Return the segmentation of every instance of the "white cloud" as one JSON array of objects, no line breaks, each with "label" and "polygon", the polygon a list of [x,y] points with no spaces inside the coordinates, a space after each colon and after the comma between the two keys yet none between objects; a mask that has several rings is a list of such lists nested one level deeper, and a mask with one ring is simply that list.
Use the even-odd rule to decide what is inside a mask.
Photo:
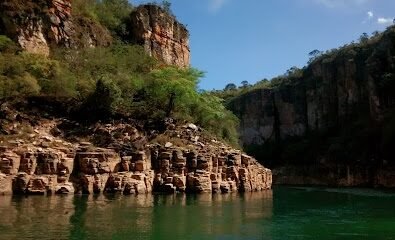
[{"label": "white cloud", "polygon": [[209,11],[213,13],[217,12],[230,0],[209,0]]},{"label": "white cloud", "polygon": [[329,8],[345,7],[350,6],[358,6],[362,5],[366,3],[371,0],[312,0],[315,2]]},{"label": "white cloud", "polygon": [[385,25],[389,25],[393,23],[393,19],[391,18],[385,18],[381,17],[377,19],[377,23],[380,24]]},{"label": "white cloud", "polygon": [[363,23],[361,24],[365,24],[369,22],[373,19],[374,15],[375,14],[371,11],[368,11],[367,14],[367,18],[361,22]]}]

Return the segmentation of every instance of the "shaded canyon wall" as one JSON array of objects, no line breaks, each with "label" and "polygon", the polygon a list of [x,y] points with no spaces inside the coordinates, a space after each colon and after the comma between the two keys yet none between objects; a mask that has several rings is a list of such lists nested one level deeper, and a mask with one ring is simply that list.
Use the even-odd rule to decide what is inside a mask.
[{"label": "shaded canyon wall", "polygon": [[241,141],[247,152],[254,155],[261,161],[277,169],[275,181],[279,183],[338,185],[346,186],[363,185],[395,186],[394,155],[388,145],[393,137],[395,97],[395,29],[390,27],[378,41],[346,48],[318,59],[304,69],[302,77],[289,77],[288,81],[274,88],[253,90],[232,100],[229,106],[241,121],[240,127]]}]

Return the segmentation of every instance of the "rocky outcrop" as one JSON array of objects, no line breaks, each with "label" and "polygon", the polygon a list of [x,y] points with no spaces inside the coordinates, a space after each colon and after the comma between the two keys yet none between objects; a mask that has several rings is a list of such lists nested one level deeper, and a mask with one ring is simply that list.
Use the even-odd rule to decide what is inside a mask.
[{"label": "rocky outcrop", "polygon": [[315,61],[304,70],[302,78],[290,78],[291,83],[270,89],[258,89],[242,95],[231,102],[231,109],[241,118],[241,128],[242,142],[247,145],[252,144],[260,144],[276,138],[284,139],[296,136],[304,136],[308,131],[323,130],[328,130],[350,120],[354,113],[365,115],[373,120],[381,120],[384,112],[394,106],[395,97],[392,91],[391,93],[395,61],[394,59],[395,53],[395,29],[391,28],[381,37],[379,41],[365,46],[349,47]]},{"label": "rocky outcrop", "polygon": [[132,13],[131,18],[131,35],[132,41],[143,46],[149,55],[163,61],[167,64],[183,67],[188,67],[190,63],[189,34],[185,26],[178,22],[175,17],[158,6],[153,4],[138,6]]},{"label": "rocky outcrop", "polygon": [[[109,46],[112,42],[112,37],[109,31],[96,20],[91,19],[85,16],[74,14],[72,10],[72,2],[69,0],[41,0],[35,1],[31,0],[27,1],[17,0],[5,0],[0,3],[0,34],[5,35],[14,40],[20,47],[28,52],[48,56],[54,47],[81,48],[100,46]],[[123,40],[142,45],[149,55],[167,64],[182,67],[189,67],[190,62],[189,33],[185,26],[178,22],[174,16],[159,6],[154,4],[148,4],[137,7],[132,13],[126,24],[128,29],[129,35],[121,38],[130,38]]]},{"label": "rocky outcrop", "polygon": [[109,32],[99,24],[82,16],[72,15],[72,6],[70,0],[41,0],[37,1],[5,0],[0,3],[0,24],[3,28],[0,33],[8,36],[16,42],[25,50],[32,53],[41,54],[48,56],[52,46],[77,47],[108,46],[112,41]]},{"label": "rocky outcrop", "polygon": [[[321,172],[322,168],[330,169],[329,173],[333,175],[333,180],[327,182],[333,184],[338,179],[339,185],[380,185],[381,179],[379,171],[394,163],[388,160],[393,156],[383,151],[384,146],[380,146],[382,140],[388,137],[390,126],[394,123],[390,120],[395,104],[394,83],[395,59],[395,28],[390,28],[381,36],[371,40],[366,44],[353,45],[320,57],[302,71],[302,77],[288,76],[286,81],[276,87],[268,89],[256,89],[238,97],[230,103],[230,107],[241,119],[240,129],[242,145],[248,149],[250,154],[256,154],[257,158],[260,152],[267,157],[261,161],[271,161],[272,166],[281,167],[288,164],[295,167],[296,171],[290,171],[285,168],[277,172],[281,183],[303,182],[307,184],[312,182],[288,179],[286,174],[303,176],[307,179],[312,179],[316,172]],[[359,176],[356,181],[347,180],[352,174]],[[309,171],[297,170],[307,168],[316,170]],[[362,168],[368,174],[361,173]],[[348,175],[345,169],[349,168]]]},{"label": "rocky outcrop", "polygon": [[87,194],[108,193],[137,194],[149,193],[154,191],[170,193],[179,192],[249,192],[270,189],[272,180],[271,171],[265,168],[254,159],[206,135],[203,130],[192,124],[177,126],[171,119],[166,122],[164,132],[153,131],[148,132],[130,123],[94,124],[88,128],[66,119],[33,117],[30,113],[17,112],[6,104],[0,108],[0,124],[3,134],[0,135],[0,194],[52,194],[83,193]]}]

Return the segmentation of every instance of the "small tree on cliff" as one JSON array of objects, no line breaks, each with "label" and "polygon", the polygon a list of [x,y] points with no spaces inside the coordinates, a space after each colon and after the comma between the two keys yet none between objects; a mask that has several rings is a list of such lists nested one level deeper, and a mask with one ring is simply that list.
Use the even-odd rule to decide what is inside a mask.
[{"label": "small tree on cliff", "polygon": [[359,41],[360,39],[360,43],[365,44],[367,43],[369,39],[369,35],[366,33],[364,33],[360,36]]},{"label": "small tree on cliff", "polygon": [[237,86],[233,83],[230,83],[226,85],[224,89],[226,91],[231,91],[236,90]]},{"label": "small tree on cliff", "polygon": [[250,86],[249,82],[245,80],[241,82],[241,87],[244,88],[248,88],[246,87]]},{"label": "small tree on cliff", "polygon": [[173,14],[171,8],[171,2],[166,0],[163,0],[161,5],[162,5],[163,8],[167,13],[172,14]]},{"label": "small tree on cliff", "polygon": [[316,49],[312,51],[308,54],[310,58],[308,62],[309,64],[311,63],[320,56],[322,55],[322,51],[320,51]]}]

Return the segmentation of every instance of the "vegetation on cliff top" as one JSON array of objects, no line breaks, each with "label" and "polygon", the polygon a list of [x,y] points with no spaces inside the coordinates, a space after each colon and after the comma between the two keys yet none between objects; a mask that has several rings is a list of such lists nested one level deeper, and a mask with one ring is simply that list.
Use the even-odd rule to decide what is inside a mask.
[{"label": "vegetation on cliff top", "polygon": [[[215,91],[215,95],[225,98],[230,109],[237,103],[244,107],[238,113],[248,118],[248,105],[247,101],[263,101],[252,97],[256,92],[266,89],[273,102],[263,102],[270,107],[276,101],[288,103],[299,110],[301,118],[298,123],[304,124],[308,128],[302,136],[281,136],[265,139],[265,143],[246,146],[244,150],[271,167],[290,165],[304,166],[309,165],[317,166],[323,163],[330,164],[344,164],[374,167],[381,164],[394,163],[388,160],[395,158],[391,146],[395,140],[395,110],[394,106],[395,76],[393,60],[395,55],[394,47],[395,37],[395,26],[390,26],[384,33],[375,32],[369,39],[366,33],[362,35],[359,42],[348,44],[338,49],[334,49],[326,52],[313,51],[309,54],[311,58],[308,66],[302,69],[292,68],[285,74],[275,78],[270,81],[264,80],[252,86],[245,85],[240,87],[230,85],[222,91]],[[355,76],[349,75],[348,81],[357,83],[362,96],[358,103],[348,103],[346,117],[340,118],[338,113],[339,96],[340,86],[350,91],[355,91],[351,86],[343,86],[342,73],[347,70],[344,64],[355,63]],[[319,128],[310,128],[305,118],[309,114],[318,114],[308,112],[306,96],[310,97],[310,104],[317,104],[318,111],[325,111],[323,123]],[[380,119],[375,119],[371,116],[369,93],[363,96],[364,92],[377,91],[377,100],[380,104]],[[288,128],[274,112],[271,116],[276,119],[271,127],[279,133],[281,127]],[[339,87],[336,91],[328,91],[328,86]],[[325,74],[332,76],[333,82],[324,78]],[[263,123],[260,127],[267,127]],[[303,96],[298,98],[294,95]],[[285,109],[280,109],[285,113]]]},{"label": "vegetation on cliff top", "polygon": [[127,0],[110,0],[97,1],[74,0],[72,9],[77,9],[75,14],[97,21],[111,31],[115,39],[121,40],[109,47],[99,47],[74,50],[70,49],[53,49],[52,54],[49,58],[24,52],[15,43],[5,36],[0,35],[0,102],[12,99],[22,99],[34,96],[60,98],[74,103],[70,112],[84,121],[92,121],[110,119],[114,117],[131,118],[151,122],[160,121],[168,117],[181,121],[190,121],[198,124],[219,138],[235,145],[238,143],[237,128],[237,118],[224,107],[221,99],[210,94],[198,91],[198,83],[203,73],[193,68],[185,69],[165,65],[148,56],[142,47],[121,42],[123,35],[127,34],[126,23],[132,7]]},{"label": "vegetation on cliff top", "polygon": [[235,83],[230,83],[222,90],[218,90],[212,91],[213,94],[223,99],[227,102],[229,102],[233,99],[255,90],[260,89],[272,89],[274,90],[283,87],[291,86],[298,83],[315,64],[333,62],[338,56],[355,56],[356,54],[364,49],[375,49],[378,42],[382,40],[383,36],[391,32],[395,32],[395,25],[393,25],[388,27],[386,31],[382,32],[374,31],[370,37],[367,33],[363,33],[357,41],[354,41],[341,47],[325,51],[320,51],[316,49],[308,53],[309,58],[308,65],[302,68],[292,67],[283,74],[269,80],[265,79],[259,81],[251,85],[244,80],[238,88]]}]

